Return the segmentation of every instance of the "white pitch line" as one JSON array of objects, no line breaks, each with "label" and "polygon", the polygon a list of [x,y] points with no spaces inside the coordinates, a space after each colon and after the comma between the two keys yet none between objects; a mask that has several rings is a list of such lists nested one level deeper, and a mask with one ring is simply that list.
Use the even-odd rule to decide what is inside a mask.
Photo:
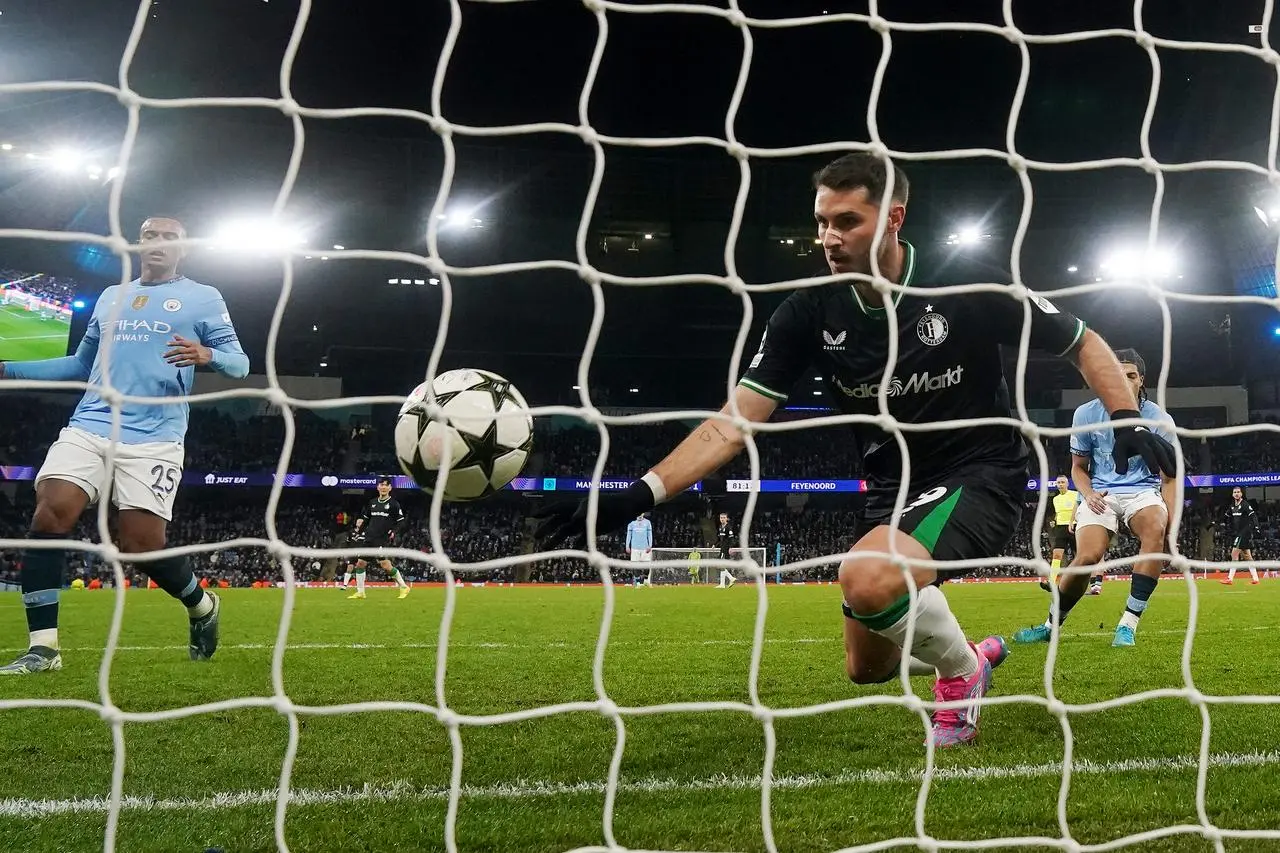
[{"label": "white pitch line", "polygon": [[[404,780],[386,784],[325,790],[293,789],[289,801],[291,806],[346,805],[363,802],[442,801],[449,797],[448,788],[416,786]],[[205,811],[276,804],[278,792],[273,788],[219,793],[203,798],[162,798],[126,795],[121,802],[121,811]],[[509,783],[483,786],[462,785],[461,794],[464,798],[509,800],[605,793],[604,781],[558,782],[517,780]],[[924,771],[876,769],[826,775],[812,774],[778,776],[772,780],[772,790],[800,790],[854,784],[919,784]],[[619,783],[620,793],[684,793],[710,791],[753,791],[761,788],[760,776],[720,775],[697,779],[650,778]],[[37,818],[69,814],[106,813],[109,809],[108,797],[59,799],[0,799],[0,818]],[[1062,776],[1061,762],[958,768],[934,768],[933,782],[1037,779]],[[1110,762],[1073,761],[1072,775],[1111,775],[1135,773],[1162,773],[1195,770],[1199,765],[1198,757],[1182,756],[1161,758],[1139,758]],[[1207,759],[1210,767],[1249,768],[1280,765],[1280,751],[1214,754]]]},{"label": "white pitch line", "polygon": [[[290,651],[305,651],[425,649],[435,649],[439,645],[434,642],[420,643],[305,643],[289,644],[286,648]],[[575,642],[548,642],[539,644],[496,642],[448,642],[449,648],[494,649],[566,649],[570,648],[595,649],[595,637]],[[610,640],[609,647],[715,646],[750,647],[753,641],[746,639],[711,639],[696,641],[677,639],[655,640]],[[767,638],[763,641],[768,645],[842,644],[841,637],[802,638]],[[186,645],[123,645],[117,647],[116,652],[165,652],[187,650]],[[1280,627],[1275,625],[1257,625],[1226,629],[1220,632],[1203,627],[1197,628],[1197,635],[1241,630],[1254,631],[1272,631]],[[274,643],[242,643],[238,644],[221,644],[220,649],[243,650],[271,650],[275,648]],[[1060,642],[1067,643],[1079,638],[1112,637],[1113,631],[1070,632]],[[1139,632],[1138,636],[1163,635],[1186,635],[1186,629],[1153,629]],[[66,647],[61,651],[76,653],[99,653],[105,651],[103,647],[89,646],[85,647]],[[0,648],[0,654],[26,652],[26,647]]]}]

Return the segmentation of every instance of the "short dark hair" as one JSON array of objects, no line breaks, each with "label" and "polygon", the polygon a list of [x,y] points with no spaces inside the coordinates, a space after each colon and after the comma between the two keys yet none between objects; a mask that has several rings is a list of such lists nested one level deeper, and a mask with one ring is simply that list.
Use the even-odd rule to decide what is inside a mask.
[{"label": "short dark hair", "polygon": [[1134,348],[1115,349],[1114,354],[1119,362],[1133,364],[1137,368],[1139,375],[1145,377],[1146,373],[1145,362]]},{"label": "short dark hair", "polygon": [[382,475],[377,477],[376,482],[377,485],[380,485],[384,483],[391,485],[393,482],[392,478],[388,475]]},{"label": "short dark hair", "polygon": [[[883,197],[887,180],[886,161],[868,152],[853,152],[833,160],[813,175],[813,188],[825,187],[839,191],[853,190],[860,187],[866,189],[869,201],[878,205]],[[905,205],[909,196],[909,181],[903,170],[894,163],[893,169],[894,181],[892,199]]]}]

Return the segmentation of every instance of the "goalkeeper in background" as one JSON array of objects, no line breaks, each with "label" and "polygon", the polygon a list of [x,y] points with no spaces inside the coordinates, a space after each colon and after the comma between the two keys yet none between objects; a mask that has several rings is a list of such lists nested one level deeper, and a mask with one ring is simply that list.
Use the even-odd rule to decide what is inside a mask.
[{"label": "goalkeeper in background", "polygon": [[[968,419],[972,425],[896,433],[883,432],[871,418],[847,427],[862,456],[868,491],[853,534],[854,547],[840,567],[846,674],[858,684],[895,679],[904,662],[910,671],[935,675],[935,700],[955,704],[933,712],[932,738],[939,747],[972,742],[977,735],[981,699],[989,689],[992,671],[1008,653],[1002,637],[971,644],[937,585],[968,570],[949,563],[1000,555],[1019,525],[1028,475],[1029,450],[1019,429],[1005,424],[971,423],[978,419],[1014,419],[999,346],[1019,346],[1027,322],[1030,345],[1073,360],[1114,420],[1139,418],[1134,395],[1108,345],[1082,322],[1036,294],[1017,299],[1001,293],[942,294],[922,286],[915,248],[901,237],[909,193],[906,175],[895,166],[890,190],[887,163],[871,153],[852,153],[831,162],[814,177],[814,224],[831,273],[841,278],[823,286],[796,289],[773,313],[757,351],[720,417],[707,420],[628,490],[598,494],[596,530],[603,533],[679,494],[739,455],[746,441],[730,417],[765,422],[803,376],[824,375],[828,394],[843,413],[877,416],[883,389],[890,415],[913,425]],[[1127,470],[1131,457],[1144,457],[1152,469],[1174,472],[1174,449],[1147,428],[1127,425],[1115,428],[1116,467]],[[537,534],[544,548],[584,543],[587,529],[587,500],[544,508]],[[879,290],[871,280],[873,250],[879,275],[910,290]],[[891,341],[897,343],[891,388],[882,389]],[[916,596],[889,552],[906,557]],[[900,487],[906,492],[898,526],[891,526]],[[904,646],[916,659],[903,662]],[[911,478],[903,483],[908,458]],[[908,647],[908,622],[915,628]]]},{"label": "goalkeeper in background", "polygon": [[[188,405],[182,400],[190,391],[197,365],[237,379],[247,375],[250,368],[219,290],[184,277],[177,269],[186,251],[169,244],[187,237],[183,224],[171,218],[151,217],[140,226],[141,277],[127,284],[108,287],[100,296],[75,355],[62,358],[0,365],[0,378],[81,381],[89,384],[70,420],[51,447],[36,478],[36,506],[28,534],[32,540],[69,539],[85,508],[109,496],[117,508],[118,545],[124,556],[163,550],[184,463],[183,443],[188,425]],[[21,675],[62,669],[58,631],[59,594],[67,561],[64,549],[30,549],[23,552],[20,575],[29,633],[29,651],[0,670],[0,675]],[[193,661],[209,659],[218,647],[219,598],[201,588],[185,555],[135,564],[162,589],[185,606],[189,620],[189,656]],[[169,404],[123,403],[122,408],[111,480],[105,460],[113,432],[112,408],[99,391],[109,384],[126,396],[174,398]],[[109,335],[111,348],[105,360],[98,346]]]}]

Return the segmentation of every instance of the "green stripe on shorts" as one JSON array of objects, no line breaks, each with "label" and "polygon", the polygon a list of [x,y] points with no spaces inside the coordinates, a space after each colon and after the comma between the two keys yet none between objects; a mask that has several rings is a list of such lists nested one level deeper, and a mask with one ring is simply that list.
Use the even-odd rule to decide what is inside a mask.
[{"label": "green stripe on shorts", "polygon": [[934,552],[937,542],[963,492],[963,486],[956,488],[954,493],[931,510],[915,527],[911,532],[911,536],[929,551],[931,556]]}]

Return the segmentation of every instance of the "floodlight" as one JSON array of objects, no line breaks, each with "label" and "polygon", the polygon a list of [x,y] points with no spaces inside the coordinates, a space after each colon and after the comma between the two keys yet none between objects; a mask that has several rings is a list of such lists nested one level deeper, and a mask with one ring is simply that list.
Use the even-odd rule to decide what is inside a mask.
[{"label": "floodlight", "polygon": [[1280,337],[1280,325],[1273,328],[1272,332],[1275,337]]},{"label": "floodlight", "polygon": [[70,149],[64,148],[60,148],[54,150],[49,157],[50,165],[56,170],[60,172],[69,172],[74,170],[80,166],[83,159],[80,154]]},{"label": "floodlight", "polygon": [[1170,250],[1158,247],[1154,249],[1143,247],[1118,249],[1105,256],[1100,265],[1100,269],[1110,278],[1119,279],[1151,278],[1162,279],[1174,276],[1177,272],[1177,260]]},{"label": "floodlight", "polygon": [[0,150],[9,151],[13,150],[14,146],[10,143],[4,143],[0,145]]},{"label": "floodlight", "polygon": [[1068,266],[1066,271],[1069,273],[1075,273],[1078,271],[1078,267],[1075,265]]},{"label": "floodlight", "polygon": [[306,238],[297,230],[268,219],[247,218],[228,222],[216,231],[213,241],[219,247],[245,254],[268,254],[283,253],[294,247],[302,245]]},{"label": "floodlight", "polygon": [[86,304],[84,300],[78,299],[75,299],[72,304],[73,309],[77,309],[77,310],[85,308]]},{"label": "floodlight", "polygon": [[956,231],[948,234],[946,241],[948,245],[970,246],[978,243],[986,236],[981,231],[979,227],[974,225],[969,225],[960,228]]}]

